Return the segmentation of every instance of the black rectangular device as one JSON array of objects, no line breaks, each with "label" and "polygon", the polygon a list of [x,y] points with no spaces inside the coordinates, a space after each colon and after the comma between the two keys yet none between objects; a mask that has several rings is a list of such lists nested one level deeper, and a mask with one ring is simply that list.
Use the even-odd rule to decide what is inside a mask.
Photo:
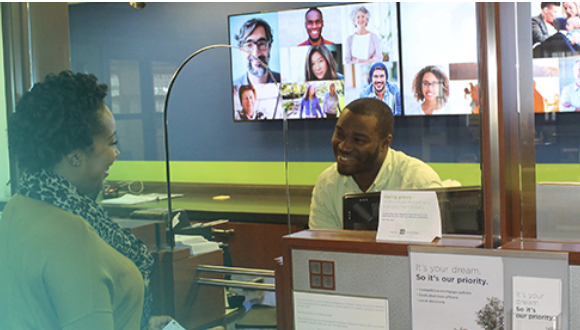
[{"label": "black rectangular device", "polygon": [[[441,216],[443,234],[451,234],[483,235],[483,219],[481,186],[467,186],[463,187],[448,187],[424,189],[420,191],[435,191],[437,195]],[[380,203],[380,192],[371,192],[369,193],[355,193],[345,194],[343,200],[343,229],[366,230],[377,230],[378,226]]]}]

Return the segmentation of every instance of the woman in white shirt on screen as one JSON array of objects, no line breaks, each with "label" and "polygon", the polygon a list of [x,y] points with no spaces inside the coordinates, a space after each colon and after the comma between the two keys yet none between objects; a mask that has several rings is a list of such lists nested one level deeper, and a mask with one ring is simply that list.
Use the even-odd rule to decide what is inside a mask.
[{"label": "woman in white shirt on screen", "polygon": [[377,34],[374,33],[367,30],[368,23],[370,18],[370,12],[363,6],[358,6],[353,9],[350,15],[354,25],[357,30],[354,34],[350,35],[347,39],[345,47],[345,61],[347,64],[360,63],[368,63],[381,62],[383,58],[380,39]]},{"label": "woman in white shirt on screen", "polygon": [[427,115],[449,114],[450,110],[447,103],[449,96],[449,80],[445,73],[438,67],[433,65],[428,65],[418,72],[413,81],[413,93],[416,100],[423,103],[416,109],[405,110],[405,114],[410,115],[416,114]]}]

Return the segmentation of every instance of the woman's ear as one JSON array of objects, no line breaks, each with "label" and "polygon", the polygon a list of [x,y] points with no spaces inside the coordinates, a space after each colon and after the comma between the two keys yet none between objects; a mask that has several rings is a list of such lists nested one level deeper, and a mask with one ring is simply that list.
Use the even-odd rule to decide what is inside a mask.
[{"label": "woman's ear", "polygon": [[67,162],[73,167],[80,167],[82,163],[82,156],[80,152],[78,150],[74,150],[68,155],[66,157]]}]

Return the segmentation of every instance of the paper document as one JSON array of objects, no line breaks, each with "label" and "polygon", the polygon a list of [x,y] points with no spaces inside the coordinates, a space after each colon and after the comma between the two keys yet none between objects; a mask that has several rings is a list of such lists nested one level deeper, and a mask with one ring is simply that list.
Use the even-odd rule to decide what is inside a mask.
[{"label": "paper document", "polygon": [[195,235],[175,235],[175,242],[176,246],[181,247],[186,247],[190,249],[190,255],[197,255],[214,251],[219,250],[220,248],[217,242],[210,241],[206,240],[203,236]]},{"label": "paper document", "polygon": [[[133,194],[126,194],[121,197],[117,198],[108,199],[104,199],[99,203],[107,205],[132,205],[145,203],[154,202],[161,200],[165,200],[168,197],[166,193],[150,193],[148,194],[135,195]],[[184,196],[184,194],[172,194],[172,198],[180,197]]]},{"label": "paper document", "polygon": [[163,329],[164,330],[187,330],[179,324],[179,323],[174,320],[173,320],[167,324]]},{"label": "paper document", "polygon": [[431,242],[436,237],[441,237],[442,233],[441,219],[437,197],[435,191],[382,191],[380,199],[380,209],[378,229],[376,239],[378,241],[400,241]]}]

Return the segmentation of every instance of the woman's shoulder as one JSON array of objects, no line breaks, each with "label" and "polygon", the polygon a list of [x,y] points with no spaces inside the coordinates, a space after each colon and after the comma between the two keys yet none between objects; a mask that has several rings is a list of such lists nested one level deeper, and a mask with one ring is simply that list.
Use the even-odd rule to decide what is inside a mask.
[{"label": "woman's shoulder", "polygon": [[[33,236],[47,237],[54,233],[59,233],[56,237],[60,237],[63,232],[70,233],[74,233],[78,237],[86,236],[82,233],[94,232],[91,226],[79,216],[55,206],[49,203],[24,196],[16,193],[5,206],[2,216],[2,222],[6,222],[6,225],[11,227],[15,230],[26,232],[33,240]],[[74,235],[63,235],[69,237]]]}]

